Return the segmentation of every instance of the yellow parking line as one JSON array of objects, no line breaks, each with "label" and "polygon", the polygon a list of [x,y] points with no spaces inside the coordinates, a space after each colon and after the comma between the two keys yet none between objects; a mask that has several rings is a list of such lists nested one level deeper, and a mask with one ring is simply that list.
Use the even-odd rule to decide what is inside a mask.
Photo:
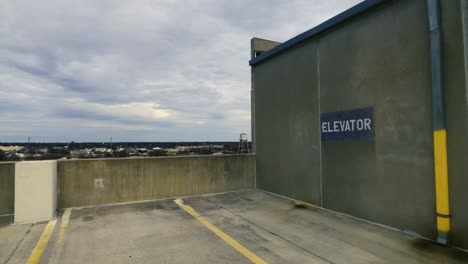
[{"label": "yellow parking line", "polygon": [[189,205],[185,205],[181,199],[176,199],[174,202],[200,222],[226,242],[254,263],[266,264],[267,262],[257,256],[228,235],[201,216],[191,207]]},{"label": "yellow parking line", "polygon": [[69,209],[65,209],[65,211],[62,217],[62,220],[60,229],[56,243],[57,244],[61,243],[61,240],[62,242],[66,230],[68,226],[70,216],[71,212],[71,208],[67,208]]},{"label": "yellow parking line", "polygon": [[43,253],[43,252],[47,245],[57,220],[51,220],[53,221],[49,221],[40,238],[30,256],[27,262],[27,264],[34,264],[39,263],[41,257]]}]

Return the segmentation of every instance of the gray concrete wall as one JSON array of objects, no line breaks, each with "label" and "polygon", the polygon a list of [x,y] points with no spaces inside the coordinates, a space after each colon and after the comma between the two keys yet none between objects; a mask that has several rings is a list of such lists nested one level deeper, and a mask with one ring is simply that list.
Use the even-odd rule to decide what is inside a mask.
[{"label": "gray concrete wall", "polygon": [[185,196],[214,193],[254,188],[254,169],[255,155],[220,155],[218,156],[197,156],[175,157],[115,159],[58,161],[58,208],[106,204]]},{"label": "gray concrete wall", "polygon": [[[256,153],[256,137],[255,104],[255,83],[256,83],[254,74],[251,74],[251,132],[252,136],[251,145],[252,153]],[[260,51],[261,52],[265,52],[270,50],[279,45],[281,43],[273,41],[257,38],[251,38],[251,59],[255,59],[255,53]]]},{"label": "gray concrete wall", "polygon": [[[463,19],[468,23],[468,1],[464,0],[454,0],[450,1],[442,1],[442,22],[444,38],[443,44],[445,85],[446,93],[447,125],[447,140],[449,176],[450,203],[451,211],[453,216],[451,224],[452,228],[451,237],[453,243],[462,247],[468,249],[468,161],[468,87],[466,82],[468,61],[464,61],[466,57],[463,53],[465,44],[463,38],[464,34],[468,34],[468,25],[462,23]],[[463,7],[461,2],[465,2]]]},{"label": "gray concrete wall", "polygon": [[390,1],[385,5],[354,19],[350,22],[326,33],[320,39],[320,112],[327,112],[372,106],[374,110],[375,139],[372,141],[322,142],[323,205],[327,208],[398,228],[411,230],[427,237],[435,237],[434,195],[431,84],[431,78],[427,12],[426,1],[414,0],[412,1]]},{"label": "gray concrete wall", "polygon": [[251,41],[251,59],[255,58],[255,52],[265,52],[270,50],[282,43],[269,40],[262,39],[258,38],[252,38]]},{"label": "gray concrete wall", "polygon": [[15,162],[0,162],[0,215],[9,214],[13,214],[14,210],[14,200],[15,178]]},{"label": "gray concrete wall", "polygon": [[280,56],[273,58],[260,67],[254,67],[256,94],[256,147],[257,159],[256,164],[257,174],[257,188],[320,205],[320,142],[318,125],[319,121],[317,80],[317,44],[314,40],[304,44]]},{"label": "gray concrete wall", "polygon": [[[328,30],[252,67],[256,95],[257,165],[257,187],[283,195],[306,201],[368,220],[405,230],[410,230],[430,238],[435,238],[436,230],[431,90],[431,77],[427,6],[426,0],[396,0],[388,2],[346,22]],[[468,239],[467,180],[467,99],[461,18],[461,0],[451,1],[442,1],[442,8],[446,85],[450,196],[453,215],[453,244],[466,248]],[[354,109],[364,107],[374,107],[375,140],[371,141],[331,141],[319,143],[319,113]]]}]

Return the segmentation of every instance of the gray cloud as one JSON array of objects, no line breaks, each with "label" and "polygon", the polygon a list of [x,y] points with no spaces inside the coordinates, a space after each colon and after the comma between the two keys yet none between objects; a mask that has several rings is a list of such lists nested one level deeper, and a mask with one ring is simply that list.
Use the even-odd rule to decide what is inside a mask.
[{"label": "gray cloud", "polygon": [[0,141],[25,141],[28,135],[39,141],[93,141],[102,139],[150,141],[201,140],[236,140],[239,132],[250,132],[250,70],[248,65],[250,39],[255,36],[283,41],[298,34],[355,4],[360,0],[226,1],[205,0],[195,1],[149,0],[129,1],[100,0],[70,1],[49,0],[43,1],[5,0],[0,2],[0,119],[6,127],[0,130]]}]

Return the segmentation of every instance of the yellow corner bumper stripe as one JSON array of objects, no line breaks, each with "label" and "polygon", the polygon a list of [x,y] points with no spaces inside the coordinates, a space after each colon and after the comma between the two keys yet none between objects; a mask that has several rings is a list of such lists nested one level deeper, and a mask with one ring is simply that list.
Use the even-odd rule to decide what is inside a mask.
[{"label": "yellow corner bumper stripe", "polygon": [[[446,129],[443,130],[435,130],[433,135],[434,145],[434,156],[435,176],[436,198],[436,205],[437,213],[443,215],[450,215],[449,204],[448,177],[447,151],[446,138]],[[438,231],[448,232],[450,229],[450,218],[446,217],[437,216],[437,227]]]}]

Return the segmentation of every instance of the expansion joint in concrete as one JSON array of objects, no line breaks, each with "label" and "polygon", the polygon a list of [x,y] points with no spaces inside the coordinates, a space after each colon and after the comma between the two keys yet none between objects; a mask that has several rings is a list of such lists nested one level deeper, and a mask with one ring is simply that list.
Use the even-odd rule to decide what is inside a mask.
[{"label": "expansion joint in concrete", "polygon": [[336,264],[313,252],[299,245],[275,232],[273,232],[262,226],[258,224],[239,214],[238,214],[219,204],[211,201],[211,203],[237,217],[238,217],[252,225],[256,226],[256,227],[265,231],[281,239],[294,246],[326,262],[332,264]]},{"label": "expansion joint in concrete", "polygon": [[9,255],[6,260],[5,263],[9,263],[11,259],[17,251],[20,246],[23,242],[26,237],[30,232],[33,225],[34,224],[29,224],[29,228],[22,237],[21,239],[14,249]]}]

